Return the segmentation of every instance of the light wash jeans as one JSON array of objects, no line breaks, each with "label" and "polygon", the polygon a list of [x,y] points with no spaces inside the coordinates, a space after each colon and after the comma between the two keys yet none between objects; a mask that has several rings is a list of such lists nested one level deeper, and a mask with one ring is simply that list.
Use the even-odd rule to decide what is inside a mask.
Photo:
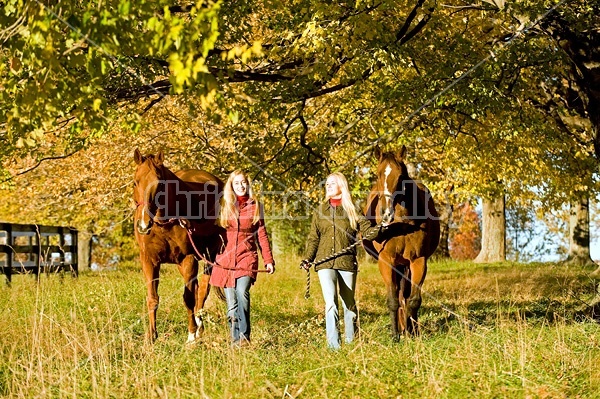
[{"label": "light wash jeans", "polygon": [[318,274],[325,304],[325,314],[327,342],[330,349],[340,349],[340,342],[338,326],[339,315],[338,310],[338,295],[337,288],[339,284],[339,294],[341,298],[344,312],[345,340],[346,344],[352,342],[354,338],[356,326],[357,313],[354,295],[356,282],[356,273],[331,269],[322,269],[317,272]]},{"label": "light wash jeans", "polygon": [[252,280],[250,276],[244,276],[236,279],[235,287],[227,287],[224,289],[227,306],[227,316],[229,320],[231,333],[231,338],[233,343],[238,343],[241,339],[250,340],[250,292],[249,292]]}]

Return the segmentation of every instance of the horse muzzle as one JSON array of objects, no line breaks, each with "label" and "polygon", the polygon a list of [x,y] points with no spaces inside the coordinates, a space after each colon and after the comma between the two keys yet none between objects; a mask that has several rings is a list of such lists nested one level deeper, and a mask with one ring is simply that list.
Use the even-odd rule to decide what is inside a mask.
[{"label": "horse muzzle", "polygon": [[380,215],[382,223],[386,224],[390,224],[394,219],[394,203],[392,195],[385,193],[383,197],[382,205],[380,209]]},{"label": "horse muzzle", "polygon": [[150,232],[153,224],[153,220],[149,219],[148,223],[146,224],[141,220],[137,220],[136,228],[137,228],[138,233],[144,235],[148,235]]},{"label": "horse muzzle", "polygon": [[390,224],[394,219],[394,212],[393,208],[385,208],[387,209],[383,209],[381,213],[381,219],[382,223],[386,224]]}]

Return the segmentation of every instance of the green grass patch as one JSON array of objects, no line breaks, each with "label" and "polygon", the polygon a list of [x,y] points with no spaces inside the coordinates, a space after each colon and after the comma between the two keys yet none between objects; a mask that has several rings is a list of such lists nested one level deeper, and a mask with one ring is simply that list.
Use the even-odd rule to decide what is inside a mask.
[{"label": "green grass patch", "polygon": [[326,349],[322,299],[316,274],[312,274],[311,299],[304,300],[306,274],[297,268],[298,259],[279,259],[277,273],[272,276],[261,274],[252,291],[253,346],[233,351],[229,346],[224,304],[212,295],[207,304],[207,328],[202,342],[191,347],[184,345],[187,336],[186,315],[182,301],[183,283],[174,266],[164,266],[159,289],[161,300],[158,315],[159,340],[151,346],[144,341],[146,326],[145,287],[141,272],[128,267],[117,271],[96,273],[83,271],[77,279],[42,276],[38,284],[32,276],[13,276],[12,288],[0,285],[0,396],[15,398],[137,398],[238,397],[443,398],[544,398],[599,397],[600,375],[600,327],[597,321],[598,284],[587,277],[589,270],[566,268],[556,264],[515,264],[481,265],[452,262],[430,263],[420,316],[422,336],[392,342],[383,286],[375,263],[361,262],[357,290],[361,332],[356,342],[335,353]]}]

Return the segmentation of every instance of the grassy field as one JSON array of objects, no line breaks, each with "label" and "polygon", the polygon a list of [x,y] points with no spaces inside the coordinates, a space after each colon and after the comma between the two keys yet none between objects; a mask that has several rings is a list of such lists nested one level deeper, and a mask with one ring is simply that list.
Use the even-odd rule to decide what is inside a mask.
[{"label": "grassy field", "polygon": [[145,291],[141,271],[132,268],[108,272],[82,272],[78,279],[42,276],[39,285],[32,276],[13,276],[12,288],[0,284],[0,396],[15,398],[185,398],[190,397],[301,398],[585,398],[600,397],[600,326],[592,305],[598,301],[597,284],[586,276],[591,271],[550,264],[526,264],[475,265],[468,263],[430,263],[421,313],[422,335],[395,343],[391,340],[383,286],[376,265],[363,261],[357,284],[361,331],[358,341],[336,353],[326,349],[323,305],[316,275],[312,274],[312,298],[304,300],[305,273],[297,269],[298,259],[280,259],[275,276],[261,275],[252,290],[253,346],[243,350],[229,349],[224,304],[212,296],[207,304],[208,323],[203,342],[191,347],[184,345],[187,334],[181,280],[174,266],[164,267],[160,287],[161,300],[158,319],[159,340],[153,345],[145,344]]}]

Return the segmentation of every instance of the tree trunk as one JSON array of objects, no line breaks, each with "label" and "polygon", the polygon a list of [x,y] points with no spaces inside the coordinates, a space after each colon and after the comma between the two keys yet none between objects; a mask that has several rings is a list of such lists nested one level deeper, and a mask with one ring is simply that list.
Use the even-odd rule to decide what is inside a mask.
[{"label": "tree trunk", "polygon": [[475,259],[474,263],[484,263],[501,262],[506,260],[506,239],[505,216],[505,197],[503,195],[498,198],[492,199],[483,199],[482,230],[482,236],[481,251]]},{"label": "tree trunk", "polygon": [[566,261],[568,264],[581,265],[581,266],[594,264],[591,258],[590,251],[590,233],[589,210],[589,199],[586,197],[582,197],[579,202],[572,203],[570,209],[569,247],[568,257]]},{"label": "tree trunk", "polygon": [[78,251],[78,270],[84,270],[90,268],[91,264],[92,238],[93,237],[92,233],[85,231],[79,231],[77,239]]},{"label": "tree trunk", "polygon": [[[560,13],[552,13],[542,24],[547,25],[546,29],[566,53],[571,62],[571,70],[568,89],[576,92],[575,101],[567,101],[567,106],[584,118],[588,118],[591,123],[594,149],[596,158],[600,163],[600,31],[596,28],[586,27],[577,31],[577,25],[571,23],[562,17]],[[569,255],[567,261],[571,263],[584,264],[592,262],[589,250],[589,198],[572,207],[570,222],[570,242]],[[600,278],[600,267],[591,275],[596,278]]]}]

